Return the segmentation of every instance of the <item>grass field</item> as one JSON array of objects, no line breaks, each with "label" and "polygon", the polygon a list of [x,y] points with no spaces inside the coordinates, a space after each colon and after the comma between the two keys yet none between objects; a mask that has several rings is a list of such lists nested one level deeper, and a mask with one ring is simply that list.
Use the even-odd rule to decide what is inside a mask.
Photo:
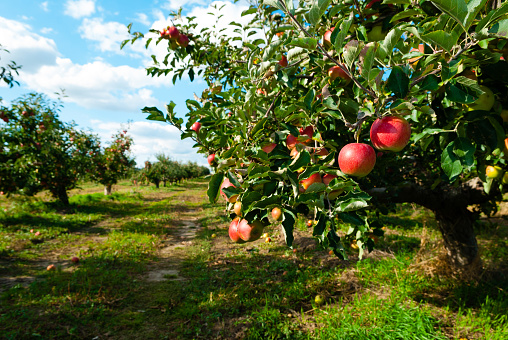
[{"label": "grass field", "polygon": [[[113,197],[105,197],[100,186],[88,185],[71,193],[71,208],[63,208],[43,196],[30,200],[0,198],[0,339],[45,339],[66,338],[105,339],[502,339],[508,339],[508,249],[508,230],[505,216],[483,221],[476,227],[485,269],[479,278],[460,278],[445,274],[440,259],[440,239],[431,213],[410,205],[400,206],[397,212],[382,220],[387,233],[378,241],[378,248],[359,262],[352,251],[350,261],[341,261],[316,245],[303,217],[298,221],[294,251],[284,245],[279,225],[266,228],[272,239],[269,244],[261,240],[244,245],[233,244],[229,239],[227,229],[229,221],[222,204],[212,205],[206,199],[206,181],[193,180],[167,188],[135,187],[125,183],[117,186]],[[73,256],[79,257],[79,264],[71,261]],[[55,270],[47,270],[48,265],[55,265]],[[318,294],[323,301],[315,302]]]}]

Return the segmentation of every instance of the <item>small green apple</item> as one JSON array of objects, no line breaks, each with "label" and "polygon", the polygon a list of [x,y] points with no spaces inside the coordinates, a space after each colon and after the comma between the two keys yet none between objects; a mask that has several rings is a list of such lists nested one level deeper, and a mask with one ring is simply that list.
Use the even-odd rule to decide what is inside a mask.
[{"label": "small green apple", "polygon": [[384,40],[387,34],[387,32],[383,32],[382,25],[380,24],[372,27],[372,29],[367,33],[367,37],[370,42]]},{"label": "small green apple", "polygon": [[316,304],[317,305],[322,305],[325,301],[325,299],[320,295],[316,295],[314,301]]},{"label": "small green apple", "polygon": [[490,166],[490,165],[486,167],[486,176],[490,178],[500,178],[503,174],[502,168],[498,166]]},{"label": "small green apple", "polygon": [[478,99],[473,103],[468,105],[470,111],[475,110],[479,110],[490,111],[492,108],[495,102],[495,98],[494,94],[487,86],[481,85],[480,87],[484,93],[480,95]]}]

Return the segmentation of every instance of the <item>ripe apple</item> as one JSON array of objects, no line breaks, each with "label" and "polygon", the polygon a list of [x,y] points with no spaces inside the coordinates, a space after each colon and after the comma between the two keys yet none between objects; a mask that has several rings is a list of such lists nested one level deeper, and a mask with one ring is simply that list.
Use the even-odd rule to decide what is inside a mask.
[{"label": "ripe apple", "polygon": [[260,95],[267,96],[267,93],[265,89],[263,88],[258,88],[256,91],[257,94]]},{"label": "ripe apple", "polygon": [[238,233],[241,239],[247,242],[255,241],[256,240],[260,238],[263,233],[264,225],[259,221],[255,221],[249,224],[248,220],[242,219],[239,223],[237,229],[238,229]]},{"label": "ripe apple", "polygon": [[359,177],[367,176],[374,168],[376,161],[376,155],[374,149],[369,145],[362,143],[350,143],[343,147],[339,153],[338,159],[339,167],[344,174]]},{"label": "ripe apple", "polygon": [[268,153],[272,152],[274,148],[275,148],[277,144],[275,143],[271,143],[269,144],[268,144],[262,147],[262,150],[267,153]]},{"label": "ripe apple", "polygon": [[270,243],[271,242],[271,238],[270,237],[266,237],[268,238],[265,238],[265,243]]},{"label": "ripe apple", "polygon": [[215,153],[211,154],[207,157],[207,160],[210,166],[213,166],[215,163],[215,155],[216,157]]},{"label": "ripe apple", "polygon": [[245,241],[241,239],[239,233],[238,234],[238,229],[239,219],[237,218],[235,218],[230,224],[228,233],[230,238],[233,242],[241,244],[246,242]]},{"label": "ripe apple", "polygon": [[226,176],[221,186],[220,193],[229,203],[235,203],[237,199],[238,195],[234,195],[232,196],[228,199],[226,195],[222,190],[223,188],[227,188],[231,186],[234,187],[235,187]]},{"label": "ripe apple", "polygon": [[313,221],[311,220],[307,220],[306,224],[309,228],[310,227],[313,225]]},{"label": "ripe apple", "polygon": [[52,271],[56,270],[56,266],[53,264],[51,264],[47,266],[47,271]]},{"label": "ripe apple", "polygon": [[495,98],[494,94],[487,86],[481,85],[480,88],[484,91],[474,103],[468,105],[470,111],[475,110],[479,110],[490,111],[492,108],[495,102]]},{"label": "ripe apple", "polygon": [[242,214],[241,210],[242,208],[242,203],[240,201],[236,201],[234,205],[233,212],[234,210],[234,212],[237,216],[241,216]]},{"label": "ripe apple", "polygon": [[211,236],[211,238],[216,238],[217,236],[214,232]]},{"label": "ripe apple", "polygon": [[191,129],[192,130],[196,132],[197,133],[199,133],[199,131],[201,127],[201,123],[200,122],[196,122],[192,124]]},{"label": "ripe apple", "polygon": [[300,181],[300,183],[305,191],[306,190],[307,190],[310,185],[314,183],[322,183],[322,179],[319,173],[314,173],[314,174],[305,179]]},{"label": "ripe apple", "polygon": [[74,263],[79,263],[79,258],[75,256],[71,258],[71,262]]},{"label": "ripe apple", "polygon": [[490,165],[486,167],[486,176],[490,178],[495,178],[493,179],[500,178],[502,175],[503,177],[503,171],[501,167],[497,166],[490,166]]},{"label": "ripe apple", "polygon": [[299,131],[300,135],[305,135],[309,137],[304,143],[309,143],[312,137],[313,137],[313,133],[314,131],[313,126],[308,126],[305,128],[300,128]]},{"label": "ripe apple", "polygon": [[336,65],[337,66],[333,66],[329,69],[328,70],[328,76],[330,77],[330,81],[332,81],[338,78],[340,78],[345,80],[348,82],[352,79],[344,72],[342,68]]},{"label": "ripe apple", "polygon": [[179,37],[179,32],[177,28],[174,26],[172,26],[167,28],[166,34],[170,39],[175,40]]},{"label": "ripe apple", "polygon": [[393,116],[384,116],[386,117],[379,118],[372,124],[370,132],[371,141],[375,148],[382,151],[392,151],[397,152],[402,150],[406,146],[410,139],[411,135],[411,128],[408,122],[403,117]]},{"label": "ripe apple", "polygon": [[380,24],[372,27],[372,29],[367,33],[367,37],[370,42],[384,40],[387,34],[387,32],[383,32],[382,25]]},{"label": "ripe apple", "polygon": [[269,234],[268,233],[264,233],[261,237],[262,238],[268,238],[269,236]]},{"label": "ripe apple", "polygon": [[328,49],[332,46],[331,37],[332,32],[334,31],[335,27],[330,28],[332,29],[326,31],[323,36],[323,44],[326,49]]},{"label": "ripe apple", "polygon": [[273,219],[277,221],[280,220],[281,216],[282,216],[282,212],[280,208],[278,207],[274,207],[271,212],[271,215]]},{"label": "ripe apple", "polygon": [[177,44],[182,47],[187,47],[189,43],[189,39],[187,35],[181,34],[180,34],[177,39]]},{"label": "ripe apple", "polygon": [[288,66],[288,61],[286,56],[284,55],[283,54],[279,62],[278,63],[280,66],[284,68]]}]

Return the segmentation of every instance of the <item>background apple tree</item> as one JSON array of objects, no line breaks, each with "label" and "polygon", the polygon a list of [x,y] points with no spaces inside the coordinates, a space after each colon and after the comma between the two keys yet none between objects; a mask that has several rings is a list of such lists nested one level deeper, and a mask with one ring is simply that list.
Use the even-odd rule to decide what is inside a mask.
[{"label": "background apple tree", "polygon": [[[213,202],[222,192],[234,219],[233,202],[242,202],[237,212],[250,224],[266,224],[272,208],[281,208],[282,224],[287,244],[291,247],[294,222],[298,213],[315,215],[314,237],[341,257],[346,257],[345,247],[355,244],[360,252],[375,245],[369,234],[381,234],[381,225],[373,212],[387,213],[394,203],[413,202],[434,211],[451,264],[458,268],[466,268],[478,263],[478,247],[472,225],[481,212],[489,214],[496,210],[495,201],[501,199],[503,170],[507,170],[505,141],[507,99],[508,65],[502,56],[508,57],[508,6],[507,2],[480,0],[441,0],[429,1],[389,0],[368,2],[359,0],[332,1],[328,0],[300,1],[267,0],[254,3],[242,15],[251,19],[247,26],[231,21],[229,33],[214,26],[197,31],[194,17],[183,18],[179,12],[170,14],[176,29],[162,27],[147,34],[132,32],[131,44],[141,38],[145,44],[165,44],[168,54],[146,69],[149,76],[171,76],[174,82],[186,75],[192,80],[198,75],[206,80],[209,89],[187,101],[187,122],[176,116],[174,103],[170,102],[164,112],[154,107],[145,107],[148,119],[168,122],[182,131],[182,138],[192,138],[201,154],[214,155],[215,174],[211,178],[207,194]],[[370,144],[370,127],[375,120],[386,116],[403,116],[411,125],[411,142],[399,152],[378,151],[375,167],[367,176],[349,176],[339,169],[337,157],[343,147],[354,142]],[[219,19],[221,7],[213,14]]]},{"label": "background apple tree", "polygon": [[92,181],[102,184],[105,188],[104,191],[105,195],[111,195],[112,187],[115,184],[121,179],[125,177],[135,165],[135,161],[130,154],[130,149],[133,143],[133,141],[131,137],[127,135],[127,129],[119,132],[112,136],[113,141],[112,141],[105,147],[94,154],[93,161],[90,166],[86,171],[89,175]]},{"label": "background apple tree", "polygon": [[47,189],[51,194],[65,205],[69,204],[67,191],[76,187],[80,179],[84,177],[86,171],[93,163],[93,158],[100,150],[99,140],[95,135],[75,129],[75,124],[65,123],[59,120],[58,115],[61,103],[52,101],[43,95],[34,93],[25,95],[12,103],[10,107],[0,106],[0,162],[0,191],[4,194],[15,193],[19,194],[32,195]]}]

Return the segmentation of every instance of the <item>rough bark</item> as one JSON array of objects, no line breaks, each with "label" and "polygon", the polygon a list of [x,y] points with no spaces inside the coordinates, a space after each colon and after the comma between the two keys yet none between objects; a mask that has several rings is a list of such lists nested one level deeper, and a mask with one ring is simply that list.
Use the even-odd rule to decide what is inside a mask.
[{"label": "rough bark", "polygon": [[106,185],[104,189],[104,195],[108,196],[112,194],[112,185]]}]

